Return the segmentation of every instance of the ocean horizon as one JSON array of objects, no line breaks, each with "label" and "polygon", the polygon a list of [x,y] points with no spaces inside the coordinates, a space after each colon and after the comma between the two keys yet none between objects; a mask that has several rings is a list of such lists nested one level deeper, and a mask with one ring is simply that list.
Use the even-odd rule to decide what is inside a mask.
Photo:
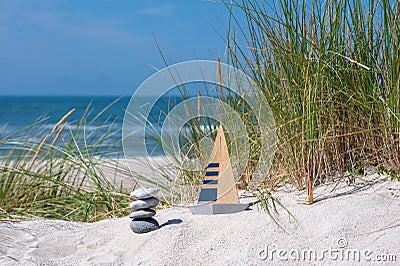
[{"label": "ocean horizon", "polygon": [[[22,136],[34,139],[37,132],[50,132],[61,118],[71,110],[76,109],[68,119],[68,124],[64,130],[64,136],[75,130],[80,120],[86,112],[88,112],[85,123],[85,134],[91,137],[92,142],[97,141],[99,137],[107,132],[113,132],[109,136],[108,142],[117,144],[110,150],[115,154],[122,150],[120,145],[121,135],[121,131],[125,109],[129,101],[130,97],[106,96],[0,96],[0,140],[21,131],[15,135],[15,138]],[[105,109],[104,113],[93,121],[91,121],[94,117]],[[4,154],[8,152],[7,148],[3,148],[0,153]],[[38,133],[38,138],[43,137],[46,135]],[[37,124],[28,130],[28,128],[37,123]]]},{"label": "ocean horizon", "polygon": [[[89,144],[94,143],[99,140],[102,136],[107,135],[106,145],[110,152],[116,156],[122,156],[122,143],[121,145],[123,120],[127,106],[131,97],[129,96],[0,96],[0,141],[11,136],[17,139],[21,136],[35,139],[37,132],[45,132],[37,135],[38,138],[42,138],[54,128],[58,121],[71,110],[76,109],[67,120],[68,123],[64,130],[63,136],[66,136],[75,130],[81,119],[87,111],[85,122],[84,133]],[[176,96],[169,96],[159,102],[149,118],[153,125],[160,130],[165,114],[170,107],[172,98],[175,104],[183,98]],[[162,147],[155,144],[158,147],[151,146],[153,156],[163,155]],[[0,154],[4,155],[10,150],[6,147],[2,147]],[[152,136],[146,132],[146,138],[152,138]],[[144,101],[149,99],[145,96]],[[96,117],[100,112],[100,116]],[[83,131],[83,127],[79,130]]]}]

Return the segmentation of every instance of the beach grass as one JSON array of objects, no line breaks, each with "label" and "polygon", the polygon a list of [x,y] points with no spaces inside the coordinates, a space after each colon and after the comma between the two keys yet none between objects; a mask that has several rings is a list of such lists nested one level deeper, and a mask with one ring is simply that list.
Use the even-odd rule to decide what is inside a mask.
[{"label": "beach grass", "polygon": [[[248,74],[256,83],[258,92],[266,97],[272,110],[276,125],[277,147],[271,170],[265,169],[260,183],[255,184],[262,192],[259,199],[272,199],[269,193],[287,182],[300,189],[307,191],[306,203],[313,203],[313,187],[328,181],[328,177],[335,177],[335,182],[343,180],[346,172],[356,176],[362,176],[366,167],[373,166],[397,179],[400,171],[400,147],[399,138],[400,108],[400,51],[399,47],[400,23],[400,7],[398,2],[345,0],[320,2],[316,1],[281,0],[271,1],[222,1],[231,15],[227,29],[225,61]],[[223,88],[217,91],[217,97],[230,105],[239,114],[246,126],[250,148],[249,160],[245,171],[238,181],[238,187],[255,190],[252,175],[260,156],[260,133],[253,111],[241,97],[233,96]],[[187,122],[191,132],[185,139],[185,145],[198,152],[201,138],[212,136],[202,130],[200,124],[213,129],[209,119],[204,117]],[[178,185],[199,186],[202,173],[179,169],[177,173],[183,182]],[[188,91],[184,86],[180,91],[183,99],[190,98]]]},{"label": "beach grass", "polygon": [[[89,119],[90,105],[79,121],[69,121],[70,115],[74,112],[74,108],[65,114],[51,130],[47,130],[40,127],[46,119],[42,118],[33,124],[0,140],[0,147],[4,155],[0,159],[0,219],[7,219],[47,218],[90,222],[112,217],[119,217],[129,213],[129,191],[125,191],[121,184],[116,183],[110,178],[114,175],[129,176],[129,171],[126,166],[120,164],[112,151],[118,144],[109,142],[109,136],[117,133],[112,131],[113,122],[109,121],[102,126],[106,129],[100,137],[86,131],[86,127],[92,125],[102,112]],[[76,126],[69,127],[72,123]]]},{"label": "beach grass", "polygon": [[386,170],[397,176],[400,169],[400,145],[399,141],[400,109],[400,49],[399,45],[400,27],[400,7],[398,1],[366,1],[350,0],[328,1],[309,1],[287,0],[265,1],[248,0],[244,1],[231,1],[224,3],[231,14],[227,40],[227,61],[251,76],[256,82],[259,88],[267,98],[273,112],[276,123],[278,147],[270,175],[265,174],[265,182],[273,186],[278,183],[289,182],[301,189],[307,188],[309,203],[313,201],[313,185],[325,181],[327,175],[339,175],[347,171],[362,174],[364,167],[372,165]]}]

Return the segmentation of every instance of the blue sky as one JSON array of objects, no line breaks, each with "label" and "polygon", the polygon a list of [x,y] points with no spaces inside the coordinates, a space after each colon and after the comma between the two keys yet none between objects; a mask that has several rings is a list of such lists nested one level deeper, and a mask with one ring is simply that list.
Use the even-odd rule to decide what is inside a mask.
[{"label": "blue sky", "polygon": [[38,0],[34,1],[18,0],[1,0],[0,8],[0,95],[131,95],[135,88],[158,68],[162,68],[164,64],[154,41],[153,33],[170,64],[197,59],[215,59],[219,56],[223,57],[225,45],[219,34],[225,35],[225,28],[228,22],[228,13],[224,4],[199,0],[114,0],[81,1],[57,0]]}]

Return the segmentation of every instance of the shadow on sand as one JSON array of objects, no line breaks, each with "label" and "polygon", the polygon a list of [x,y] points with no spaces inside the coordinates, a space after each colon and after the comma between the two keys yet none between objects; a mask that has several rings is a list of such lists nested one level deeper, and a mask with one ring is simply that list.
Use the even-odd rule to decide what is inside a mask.
[{"label": "shadow on sand", "polygon": [[165,226],[175,224],[179,224],[183,222],[183,220],[179,219],[171,219],[166,222],[160,225],[160,228]]}]

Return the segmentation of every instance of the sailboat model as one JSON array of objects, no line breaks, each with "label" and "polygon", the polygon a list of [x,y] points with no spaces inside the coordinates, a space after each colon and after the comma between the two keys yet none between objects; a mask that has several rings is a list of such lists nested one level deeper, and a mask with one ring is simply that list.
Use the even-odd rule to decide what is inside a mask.
[{"label": "sailboat model", "polygon": [[253,203],[240,203],[239,200],[229,155],[223,128],[220,124],[217,134],[211,157],[211,161],[208,165],[201,189],[201,191],[196,205],[187,206],[193,214],[219,214],[240,212],[248,208]]}]

